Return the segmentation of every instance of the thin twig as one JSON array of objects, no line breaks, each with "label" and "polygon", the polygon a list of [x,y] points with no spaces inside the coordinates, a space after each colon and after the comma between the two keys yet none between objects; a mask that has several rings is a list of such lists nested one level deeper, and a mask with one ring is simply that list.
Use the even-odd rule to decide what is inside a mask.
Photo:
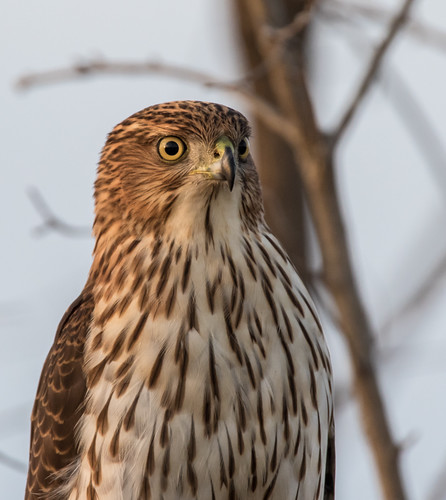
[{"label": "thin twig", "polygon": [[206,87],[213,87],[217,82],[212,79],[209,75],[196,70],[192,70],[188,68],[151,61],[132,62],[124,61],[109,61],[101,59],[96,59],[53,70],[31,73],[18,79],[16,85],[19,89],[24,90],[41,85],[46,85],[71,81],[77,79],[83,79],[89,76],[106,75],[110,76],[160,74],[190,81],[194,81]]},{"label": "thin twig", "polygon": [[347,128],[358,110],[375,77],[381,66],[385,56],[388,50],[408,18],[408,15],[415,0],[404,0],[403,4],[393,19],[383,39],[377,48],[372,58],[356,91],[353,95],[352,99],[338,125],[331,135],[331,148],[336,145]]},{"label": "thin twig", "polygon": [[[390,10],[379,6],[363,3],[340,0],[327,0],[321,4],[322,9],[331,8],[339,9],[346,13],[345,19],[355,20],[351,14],[357,14],[366,19],[378,22],[385,22],[390,19],[392,14]],[[437,49],[442,51],[446,51],[446,32],[433,26],[420,21],[410,16],[406,23],[406,29],[409,34],[415,37],[422,42],[428,44]]]},{"label": "thin twig", "polygon": [[42,236],[51,231],[63,234],[64,236],[77,237],[85,237],[91,235],[91,229],[87,227],[74,225],[64,221],[53,212],[38,189],[34,187],[28,188],[28,195],[34,207],[42,219],[42,223],[34,229],[35,235]]}]

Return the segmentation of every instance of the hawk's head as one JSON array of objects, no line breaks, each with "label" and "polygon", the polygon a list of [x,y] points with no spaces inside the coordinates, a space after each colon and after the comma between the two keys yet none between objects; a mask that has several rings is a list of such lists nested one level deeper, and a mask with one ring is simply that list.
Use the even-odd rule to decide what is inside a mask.
[{"label": "hawk's head", "polygon": [[103,151],[96,184],[96,204],[97,220],[126,221],[139,231],[158,231],[174,218],[178,224],[190,224],[204,214],[210,205],[218,201],[222,219],[227,214],[235,214],[247,224],[257,224],[262,217],[262,205],[258,177],[249,149],[250,128],[245,117],[233,109],[217,104],[192,101],[178,101],[149,107],[131,116],[115,127],[109,136]]}]

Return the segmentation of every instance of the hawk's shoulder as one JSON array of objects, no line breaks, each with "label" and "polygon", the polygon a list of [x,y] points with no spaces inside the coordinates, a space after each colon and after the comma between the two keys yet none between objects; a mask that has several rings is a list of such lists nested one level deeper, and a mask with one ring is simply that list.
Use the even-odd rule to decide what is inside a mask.
[{"label": "hawk's shoulder", "polygon": [[93,298],[87,285],[81,295],[73,302],[64,315],[58,327],[54,342],[46,359],[39,382],[31,419],[31,431],[30,458],[25,499],[41,498],[58,487],[58,481],[54,474],[70,464],[76,456],[75,428],[83,409],[82,405],[86,390],[83,368],[83,350],[93,311]]}]

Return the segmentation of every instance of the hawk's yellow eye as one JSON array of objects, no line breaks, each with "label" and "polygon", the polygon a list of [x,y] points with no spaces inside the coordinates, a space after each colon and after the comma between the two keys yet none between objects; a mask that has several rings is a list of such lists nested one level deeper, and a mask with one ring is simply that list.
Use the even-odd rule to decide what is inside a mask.
[{"label": "hawk's yellow eye", "polygon": [[175,161],[182,157],[186,150],[186,146],[184,142],[178,137],[169,136],[160,140],[158,144],[158,152],[162,159],[169,161]]},{"label": "hawk's yellow eye", "polygon": [[245,138],[239,143],[238,148],[238,153],[239,157],[241,160],[245,160],[248,156],[250,151],[249,150],[249,142],[247,138]]}]

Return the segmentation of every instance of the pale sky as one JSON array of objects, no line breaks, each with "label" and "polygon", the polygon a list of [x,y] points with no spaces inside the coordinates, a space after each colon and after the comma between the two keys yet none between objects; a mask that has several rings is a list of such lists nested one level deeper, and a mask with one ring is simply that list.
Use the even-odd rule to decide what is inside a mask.
[{"label": "pale sky", "polygon": [[[228,81],[244,72],[237,57],[234,16],[228,3],[215,0],[165,1],[67,1],[43,0],[39,2],[3,0],[0,18],[0,132],[1,136],[0,229],[1,238],[0,325],[0,480],[3,499],[23,498],[26,473],[13,470],[1,462],[3,453],[25,465],[28,451],[29,417],[41,368],[62,314],[83,287],[91,261],[93,241],[89,238],[71,238],[52,233],[37,238],[34,230],[41,222],[26,193],[30,186],[37,187],[58,215],[74,224],[90,226],[93,219],[92,187],[99,154],[107,133],[117,123],[134,112],[157,102],[187,98],[222,102],[247,112],[242,102],[233,95],[162,77],[104,77],[18,92],[13,86],[18,77],[30,71],[50,69],[100,56],[115,59],[152,59],[193,67]],[[441,468],[446,469],[446,410],[445,325],[446,273],[439,276],[427,299],[384,330],[383,326],[446,254],[446,158],[431,167],[402,122],[391,97],[402,93],[391,74],[382,85],[374,88],[339,150],[339,186],[353,254],[363,296],[379,339],[379,375],[396,439],[408,443],[401,461],[411,500],[425,500]],[[346,25],[333,25],[318,22],[313,89],[321,122],[328,126],[335,122],[361,72],[361,62],[368,54],[368,45],[355,44],[362,31],[349,31]],[[387,64],[420,103],[446,149],[446,54],[405,35],[396,45]],[[337,414],[337,492],[340,499],[376,500],[380,496],[373,466],[360,430],[355,403],[349,401]],[[330,342],[337,386],[344,387],[348,379],[348,363],[342,342],[326,319],[327,335]],[[420,19],[446,30],[446,4],[443,0],[418,1]],[[371,41],[379,39],[379,30],[370,31]],[[400,2],[382,0],[382,5],[396,5]]]}]

